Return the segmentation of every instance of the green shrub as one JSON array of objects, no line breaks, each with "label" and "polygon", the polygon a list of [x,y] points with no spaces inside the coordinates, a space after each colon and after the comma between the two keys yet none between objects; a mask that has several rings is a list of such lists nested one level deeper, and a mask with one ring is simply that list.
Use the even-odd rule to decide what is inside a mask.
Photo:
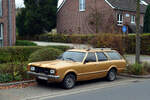
[{"label": "green shrub", "polygon": [[38,46],[31,47],[33,46],[27,47],[20,46],[18,47],[8,47],[0,48],[0,63],[6,63],[16,61],[27,61],[31,53],[32,53],[37,50],[43,48],[41,47],[36,47]]},{"label": "green shrub", "polygon": [[30,62],[43,61],[54,60],[63,52],[57,49],[51,48],[43,48],[45,49],[41,49],[31,54],[30,58],[29,59]]},{"label": "green shrub", "polygon": [[144,74],[144,70],[145,72],[143,65],[141,64],[132,64],[134,65],[130,65],[127,67],[127,71],[131,74],[137,75],[141,75]]},{"label": "green shrub", "polygon": [[[6,63],[16,61],[28,61],[30,55],[34,52],[38,50],[43,48],[47,48],[47,47],[35,46],[26,46],[28,47],[24,46],[18,46],[14,47],[8,47],[0,48],[0,64],[2,63]],[[70,48],[66,46],[48,46],[49,49],[50,48],[54,48],[58,49],[62,51],[65,51]]]},{"label": "green shrub", "polygon": [[37,46],[37,44],[30,41],[24,40],[16,40],[16,46]]},{"label": "green shrub", "polygon": [[0,74],[0,83],[9,82],[13,81],[13,76],[10,74],[6,74],[8,73],[4,74]]},{"label": "green shrub", "polygon": [[28,62],[11,62],[13,63],[8,63],[0,64],[0,82],[6,82],[15,81],[19,81],[25,79],[29,79],[28,75],[26,74],[27,70],[27,67],[26,69]]}]

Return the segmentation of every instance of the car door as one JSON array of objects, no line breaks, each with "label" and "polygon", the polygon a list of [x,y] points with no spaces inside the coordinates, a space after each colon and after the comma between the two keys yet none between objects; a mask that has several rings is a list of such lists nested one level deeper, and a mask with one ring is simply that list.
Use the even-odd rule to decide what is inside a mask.
[{"label": "car door", "polygon": [[88,52],[87,56],[82,67],[80,71],[81,73],[78,75],[81,77],[78,77],[82,80],[88,80],[96,78],[97,70],[97,62],[96,53],[94,52]]},{"label": "car door", "polygon": [[99,73],[97,73],[99,77],[105,77],[107,74],[107,70],[109,69],[110,65],[108,59],[108,58],[105,54],[104,52],[96,52],[97,57],[98,61],[96,65],[97,71]]}]

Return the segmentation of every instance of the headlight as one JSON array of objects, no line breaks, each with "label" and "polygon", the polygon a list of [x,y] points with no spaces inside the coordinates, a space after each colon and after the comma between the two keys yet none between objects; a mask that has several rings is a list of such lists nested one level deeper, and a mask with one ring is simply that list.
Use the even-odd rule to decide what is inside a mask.
[{"label": "headlight", "polygon": [[53,69],[51,69],[50,72],[50,74],[55,74],[57,72]]},{"label": "headlight", "polygon": [[35,67],[33,66],[31,66],[30,69],[31,71],[35,71]]}]

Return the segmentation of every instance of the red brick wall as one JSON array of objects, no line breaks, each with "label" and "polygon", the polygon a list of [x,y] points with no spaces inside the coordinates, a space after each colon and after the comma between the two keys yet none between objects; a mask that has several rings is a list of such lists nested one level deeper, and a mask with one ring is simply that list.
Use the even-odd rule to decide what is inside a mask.
[{"label": "red brick wall", "polygon": [[[4,24],[3,25],[3,42],[4,44],[2,45],[7,46],[9,46],[9,40],[8,25],[8,0],[2,0],[2,5],[3,13],[1,18],[0,19],[0,23]],[[16,15],[15,12],[15,0],[11,0],[12,4],[11,2],[12,6],[12,27],[13,25],[12,31],[13,29],[12,35],[12,39],[13,45],[15,45],[16,37],[16,26],[15,22],[16,24],[15,18],[16,20],[15,15]]]},{"label": "red brick wall", "polygon": [[[91,12],[92,11],[91,8],[95,7],[95,3],[94,0],[86,0],[86,10],[82,12],[79,11],[79,0],[67,0],[65,4],[63,6],[59,11],[57,14],[57,32],[60,33],[85,33],[83,34],[88,33],[95,33],[95,29],[93,29],[89,23],[89,19],[88,19]],[[97,8],[101,14],[103,19],[101,23],[104,24],[108,21],[105,21],[111,16],[109,15],[113,15],[113,9],[103,0],[97,0],[96,7],[97,5]],[[100,27],[100,31],[103,31],[103,28]]]},{"label": "red brick wall", "polygon": [[[79,11],[79,0],[66,0],[66,2],[60,10],[58,11],[57,16],[57,32],[60,33],[85,33],[83,34],[90,33],[95,33],[95,28],[91,27],[91,25],[89,23],[88,16],[89,16],[91,12],[91,8],[95,7],[95,3],[93,2],[96,0],[85,0],[86,2],[86,10],[82,12]],[[123,11],[119,10],[115,10],[110,7],[105,1],[106,0],[97,0],[96,6],[101,15],[102,15],[101,24],[99,27],[99,32],[109,32],[113,33],[113,31],[112,24],[116,25],[117,24],[117,13],[121,12],[122,13],[124,17],[123,18],[123,25],[127,25],[131,24],[131,19],[131,15],[136,15],[136,12]],[[141,14],[140,24],[143,26],[143,20],[144,14]],[[118,31],[122,28],[120,27],[117,29],[118,28],[114,28]],[[130,16],[128,17],[125,16],[125,14],[129,14]],[[113,20],[114,22],[114,23],[109,21]],[[114,26],[116,27],[118,26]]]},{"label": "red brick wall", "polygon": [[[123,22],[124,26],[126,24],[130,25],[128,24],[131,24],[131,15],[137,16],[136,15],[136,12],[127,11],[115,10],[115,12],[116,14],[120,12],[123,14]],[[144,18],[144,14],[141,14],[140,17],[140,25],[143,26]],[[124,16],[127,14],[129,14],[130,16],[128,17]],[[116,17],[117,19],[117,16]]]}]

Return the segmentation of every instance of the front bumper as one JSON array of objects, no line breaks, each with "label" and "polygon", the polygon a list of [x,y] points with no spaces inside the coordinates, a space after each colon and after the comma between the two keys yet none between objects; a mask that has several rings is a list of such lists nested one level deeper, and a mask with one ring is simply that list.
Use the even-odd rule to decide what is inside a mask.
[{"label": "front bumper", "polygon": [[27,74],[33,75],[37,77],[39,76],[48,78],[49,79],[59,79],[60,77],[61,76],[52,75],[48,75],[40,73],[39,73],[28,71]]}]

